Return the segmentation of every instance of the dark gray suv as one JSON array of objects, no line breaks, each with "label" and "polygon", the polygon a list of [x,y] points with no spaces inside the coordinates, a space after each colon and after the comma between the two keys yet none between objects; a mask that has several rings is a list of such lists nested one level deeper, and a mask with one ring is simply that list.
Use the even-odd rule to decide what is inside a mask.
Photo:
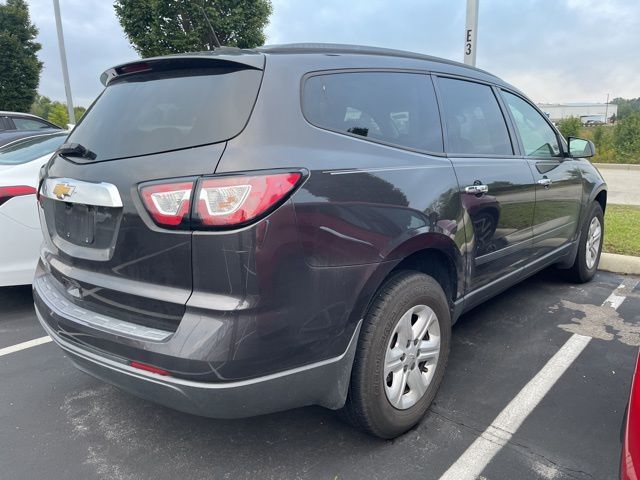
[{"label": "dark gray suv", "polygon": [[350,422],[375,435],[391,439],[415,425],[427,410],[443,377],[449,353],[452,323],[464,312],[547,266],[556,265],[579,283],[592,279],[599,261],[607,192],[602,178],[585,157],[593,155],[593,144],[576,138],[563,139],[551,123],[522,93],[489,73],[449,61],[401,51],[337,45],[286,45],[249,50],[222,48],[212,52],[145,59],[111,68],[101,76],[106,88],[41,173],[39,204],[45,241],[34,283],[35,308],[44,328],[80,369],[146,399],[194,414],[223,418],[250,416],[314,404],[341,410]]}]

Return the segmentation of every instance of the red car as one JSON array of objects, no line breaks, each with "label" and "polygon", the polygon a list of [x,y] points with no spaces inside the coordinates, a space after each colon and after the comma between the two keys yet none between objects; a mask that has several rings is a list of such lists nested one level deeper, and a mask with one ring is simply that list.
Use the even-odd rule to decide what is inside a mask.
[{"label": "red car", "polygon": [[638,479],[640,471],[640,440],[637,435],[640,431],[640,380],[639,376],[640,354],[637,360],[635,372],[633,378],[629,402],[624,425],[624,434],[622,440],[622,447],[620,475],[622,480],[634,480]]}]

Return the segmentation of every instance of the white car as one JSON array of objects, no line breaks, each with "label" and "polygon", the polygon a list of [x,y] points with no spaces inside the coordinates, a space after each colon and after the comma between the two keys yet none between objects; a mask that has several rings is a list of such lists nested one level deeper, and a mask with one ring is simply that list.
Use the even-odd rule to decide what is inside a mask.
[{"label": "white car", "polygon": [[34,136],[17,140],[0,148],[0,286],[31,284],[38,259],[42,237],[36,201],[36,196],[39,171],[42,165],[48,161],[52,154],[64,141],[69,132],[61,132]]}]

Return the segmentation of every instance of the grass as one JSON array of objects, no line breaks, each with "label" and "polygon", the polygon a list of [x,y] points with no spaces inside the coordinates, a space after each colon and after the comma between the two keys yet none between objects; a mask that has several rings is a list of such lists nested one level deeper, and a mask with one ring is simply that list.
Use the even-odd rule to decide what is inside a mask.
[{"label": "grass", "polygon": [[[640,207],[609,204],[606,209],[605,218],[605,233],[603,249],[605,252],[636,256],[640,256]],[[501,212],[499,228],[503,225],[518,229],[525,228],[531,221],[534,206],[532,201],[531,205],[519,204],[509,204],[504,206]],[[558,203],[544,203],[538,207],[537,218],[541,221],[553,217],[557,211]],[[569,202],[566,207],[570,209],[573,205]]]},{"label": "grass", "polygon": [[627,255],[640,256],[640,207],[617,205],[608,205],[606,209],[605,218],[605,233],[603,250],[606,252]]}]

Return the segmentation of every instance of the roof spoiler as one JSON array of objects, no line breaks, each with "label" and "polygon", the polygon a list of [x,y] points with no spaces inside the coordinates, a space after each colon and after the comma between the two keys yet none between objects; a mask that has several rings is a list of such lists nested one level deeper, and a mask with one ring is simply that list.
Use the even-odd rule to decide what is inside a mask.
[{"label": "roof spoiler", "polygon": [[200,68],[211,65],[212,62],[229,66],[236,65],[259,70],[264,70],[265,58],[263,54],[250,50],[246,50],[229,47],[221,47],[212,51],[146,58],[118,65],[107,70],[101,74],[100,81],[105,87],[114,79],[126,75],[148,71],[170,69],[174,67],[181,68]]}]

